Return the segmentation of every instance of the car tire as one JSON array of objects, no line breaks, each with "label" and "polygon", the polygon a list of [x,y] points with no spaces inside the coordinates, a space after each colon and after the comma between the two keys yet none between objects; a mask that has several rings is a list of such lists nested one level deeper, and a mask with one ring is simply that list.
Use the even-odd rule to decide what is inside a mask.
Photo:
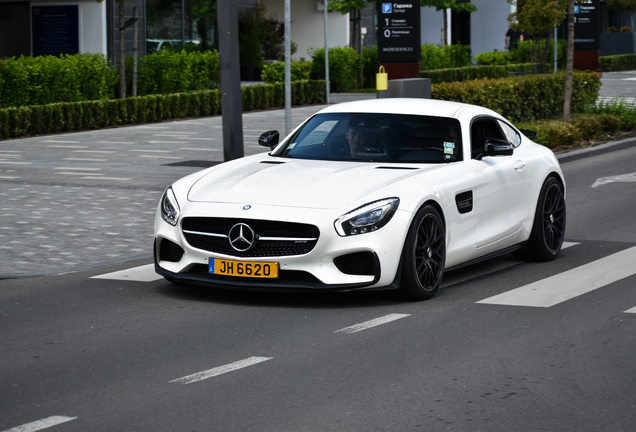
[{"label": "car tire", "polygon": [[410,300],[424,300],[433,297],[440,287],[444,271],[446,252],[446,237],[444,223],[438,211],[432,205],[425,205],[417,213],[408,231],[402,255],[402,275],[400,289],[402,296]]},{"label": "car tire", "polygon": [[548,261],[553,260],[557,256],[561,249],[565,234],[566,220],[566,210],[564,192],[561,183],[554,177],[549,177],[544,183],[541,190],[538,201],[534,219],[531,234],[525,246],[513,255],[518,258],[527,259],[538,261]]}]

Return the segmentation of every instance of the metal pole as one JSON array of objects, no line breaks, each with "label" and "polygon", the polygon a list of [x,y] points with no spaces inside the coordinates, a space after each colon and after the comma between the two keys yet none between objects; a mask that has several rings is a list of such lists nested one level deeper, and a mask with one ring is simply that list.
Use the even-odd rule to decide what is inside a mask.
[{"label": "metal pole", "polygon": [[133,62],[132,85],[132,96],[135,97],[137,96],[137,81],[138,43],[138,7],[134,5],[133,10],[133,17],[134,21],[133,28]]},{"label": "metal pole", "polygon": [[286,137],[291,131],[291,35],[290,37],[291,29],[290,30],[291,23],[290,0],[285,0],[284,11],[284,18],[285,58],[285,133]]},{"label": "metal pole", "polygon": [[221,85],[221,93],[224,161],[236,159],[244,156],[242,120],[242,103],[240,79],[240,65],[238,35],[238,15],[235,0],[217,0],[218,29]]},{"label": "metal pole", "polygon": [[329,76],[329,55],[328,32],[328,0],[324,0],[324,34],[325,56],[325,68],[326,90],[326,103],[330,105],[330,99]]},{"label": "metal pole", "polygon": [[181,0],[181,25],[182,45],[182,50],[185,50],[185,0]]},{"label": "metal pole", "polygon": [[554,70],[555,74],[557,71],[557,61],[558,63],[557,52],[558,47],[557,40],[557,29],[555,26],[554,33]]}]

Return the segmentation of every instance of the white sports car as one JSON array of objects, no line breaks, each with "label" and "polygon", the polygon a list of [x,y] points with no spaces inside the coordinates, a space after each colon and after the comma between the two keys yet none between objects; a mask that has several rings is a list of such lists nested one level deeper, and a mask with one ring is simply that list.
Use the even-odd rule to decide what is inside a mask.
[{"label": "white sports car", "polygon": [[230,161],[193,174],[174,183],[164,192],[155,218],[155,270],[171,282],[186,282],[231,289],[342,291],[369,289],[399,289],[408,299],[430,299],[438,289],[445,271],[509,252],[532,259],[551,260],[558,255],[564,238],[566,217],[564,176],[552,151],[531,141],[501,116],[483,107],[426,99],[378,99],[331,105],[306,120],[279,144],[277,131],[264,132],[258,143],[271,147],[271,152]]}]

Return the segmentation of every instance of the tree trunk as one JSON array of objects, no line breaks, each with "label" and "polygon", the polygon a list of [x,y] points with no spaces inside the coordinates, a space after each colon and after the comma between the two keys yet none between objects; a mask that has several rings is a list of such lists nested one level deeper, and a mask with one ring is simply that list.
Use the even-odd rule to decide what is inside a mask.
[{"label": "tree trunk", "polygon": [[447,9],[443,9],[443,15],[444,21],[443,19],[444,25],[443,32],[442,45],[443,47],[447,45],[448,43],[447,37],[448,31],[448,20]]},{"label": "tree trunk", "polygon": [[119,80],[120,98],[125,100],[126,96],[126,87],[125,64],[125,46],[124,29],[125,21],[124,4],[124,0],[119,0]]},{"label": "tree trunk", "polygon": [[574,40],[574,0],[568,0],[568,34],[567,57],[567,62],[564,103],[564,121],[570,124],[571,105],[573,78],[573,62]]}]

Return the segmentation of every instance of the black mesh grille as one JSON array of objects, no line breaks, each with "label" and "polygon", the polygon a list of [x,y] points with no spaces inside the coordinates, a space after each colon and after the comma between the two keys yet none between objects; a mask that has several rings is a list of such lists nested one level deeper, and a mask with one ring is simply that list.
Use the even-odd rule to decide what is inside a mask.
[{"label": "black mesh grille", "polygon": [[350,275],[375,275],[375,269],[374,256],[372,252],[358,252],[337,257],[334,259],[334,263],[341,272]]},{"label": "black mesh grille", "polygon": [[165,261],[172,262],[176,262],[180,261],[184,252],[182,248],[178,245],[171,241],[166,239],[162,239],[160,246],[160,260]]},{"label": "black mesh grille", "polygon": [[268,241],[258,240],[252,250],[245,252],[240,252],[231,247],[227,238],[213,237],[189,233],[184,233],[187,243],[196,248],[227,255],[241,257],[265,257],[299,255],[309,253],[314,247],[320,234],[319,229],[315,226],[307,224],[275,221],[226,218],[189,217],[182,220],[182,230],[228,235],[232,227],[241,222],[249,225],[259,237],[300,238],[316,238],[312,241]]}]

